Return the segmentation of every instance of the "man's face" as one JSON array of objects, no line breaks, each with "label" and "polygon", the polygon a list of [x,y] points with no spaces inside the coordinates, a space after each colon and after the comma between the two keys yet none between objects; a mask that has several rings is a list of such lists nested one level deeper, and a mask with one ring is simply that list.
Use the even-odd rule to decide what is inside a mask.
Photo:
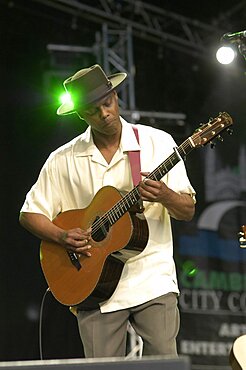
[{"label": "man's face", "polygon": [[84,119],[91,127],[94,133],[94,134],[98,133],[106,135],[111,135],[115,133],[119,128],[120,122],[119,113],[118,98],[117,93],[114,91],[108,95],[96,102],[90,105],[84,110],[79,110],[78,108],[78,113],[80,117]]}]

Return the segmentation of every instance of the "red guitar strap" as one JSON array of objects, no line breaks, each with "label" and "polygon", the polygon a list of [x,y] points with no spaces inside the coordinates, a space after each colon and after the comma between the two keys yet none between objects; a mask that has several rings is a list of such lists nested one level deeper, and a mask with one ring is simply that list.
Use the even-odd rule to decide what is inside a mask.
[{"label": "red guitar strap", "polygon": [[[141,179],[141,175],[140,173],[141,169],[140,160],[140,151],[138,150],[136,151],[129,151],[128,154],[131,167],[132,177],[134,186],[138,185]],[[138,130],[136,126],[132,126],[133,128],[134,133],[139,144],[139,137]]]}]

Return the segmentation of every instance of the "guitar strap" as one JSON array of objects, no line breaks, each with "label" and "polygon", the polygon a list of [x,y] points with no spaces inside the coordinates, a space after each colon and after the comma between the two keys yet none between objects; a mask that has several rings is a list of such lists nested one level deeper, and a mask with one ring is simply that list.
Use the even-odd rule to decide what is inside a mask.
[{"label": "guitar strap", "polygon": [[[131,168],[133,182],[134,186],[137,186],[141,180],[141,176],[140,172],[141,170],[140,157],[140,150],[136,150],[138,151],[129,151],[128,154],[129,159]],[[138,213],[143,213],[144,209],[142,199],[140,198],[137,205],[136,206],[135,211]],[[135,135],[138,142],[139,144],[139,136],[137,127],[133,125],[132,127]]]},{"label": "guitar strap", "polygon": [[[141,181],[141,177],[140,173],[141,169],[140,160],[140,151],[138,150],[136,151],[129,151],[128,154],[129,159],[131,168],[133,182],[134,186],[139,185],[137,184]],[[139,135],[138,130],[136,126],[132,126],[134,133],[139,144]]]}]

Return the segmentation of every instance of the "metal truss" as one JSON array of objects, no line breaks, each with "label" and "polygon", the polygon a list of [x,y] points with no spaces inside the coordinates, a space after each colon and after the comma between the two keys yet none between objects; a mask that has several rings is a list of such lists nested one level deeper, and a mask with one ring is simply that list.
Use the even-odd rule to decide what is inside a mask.
[{"label": "metal truss", "polygon": [[126,29],[110,29],[106,23],[103,24],[101,34],[97,33],[95,43],[92,47],[88,47],[72,45],[64,45],[48,44],[47,48],[50,58],[50,65],[51,69],[45,73],[45,83],[47,88],[53,77],[57,76],[64,77],[68,71],[69,66],[65,65],[64,60],[70,62],[70,68],[75,58],[83,60],[83,55],[88,54],[94,55],[96,62],[103,66],[103,68],[108,75],[118,72],[125,72],[128,76],[127,80],[120,86],[118,88],[119,105],[124,111],[128,109],[132,111],[135,109],[135,94],[134,79],[135,71],[133,58],[132,37],[131,29],[128,25]]},{"label": "metal truss", "polygon": [[[69,73],[73,74],[72,63],[76,57],[82,60],[84,54],[93,54],[97,62],[102,65],[106,73],[109,74],[120,71],[128,73],[128,78],[118,90],[119,103],[121,110],[121,115],[132,123],[140,121],[145,124],[150,124],[153,126],[160,127],[163,125],[171,125],[175,122],[180,129],[182,134],[184,133],[186,115],[182,113],[162,112],[150,112],[137,110],[135,106],[135,97],[134,78],[135,70],[133,58],[132,41],[131,29],[128,26],[127,30],[113,30],[108,28],[107,24],[103,24],[102,31],[102,35],[97,35],[95,45],[88,47],[68,45],[47,44],[47,50],[50,56],[50,69],[44,73],[44,81],[47,91],[51,90],[50,83],[54,77],[57,77],[65,79]],[[68,60],[68,66],[63,63]],[[66,57],[70,54],[70,58]]]},{"label": "metal truss", "polygon": [[116,28],[112,29],[104,22],[102,29],[102,39],[99,43],[98,49],[102,51],[103,58],[102,59],[103,68],[107,74],[114,73],[119,71],[127,73],[128,77],[120,89],[120,93],[119,96],[121,100],[119,105],[124,109],[128,109],[133,110],[135,107],[135,98],[134,77],[135,71],[133,58],[132,35],[132,30],[130,25],[123,29]]},{"label": "metal truss", "polygon": [[[31,0],[32,2],[41,4],[47,6],[56,10],[56,16],[59,17],[59,12],[67,15],[71,17],[71,22],[79,26],[82,22],[87,21],[96,23],[102,26],[102,31],[101,35],[97,32],[97,40],[91,51],[96,57],[97,62],[102,65],[107,73],[113,73],[115,71],[127,72],[128,76],[127,82],[122,85],[119,96],[121,109],[123,114],[133,122],[139,119],[153,119],[154,112],[146,112],[136,111],[135,105],[134,84],[134,77],[135,69],[133,60],[132,39],[134,37],[144,40],[194,56],[204,58],[210,55],[209,50],[212,46],[215,40],[220,40],[221,35],[225,32],[225,28],[220,29],[218,25],[223,24],[226,19],[239,10],[244,2],[242,2],[226,13],[222,14],[218,20],[216,25],[207,24],[163,9],[139,0]],[[170,119],[170,113],[160,112],[156,112],[158,120],[170,121],[175,122],[179,126],[184,126],[185,115],[181,114],[171,113],[172,117]]]},{"label": "metal truss", "polygon": [[41,3],[64,13],[70,14],[79,23],[81,18],[101,24],[106,23],[110,28],[122,27],[126,28],[130,25],[134,36],[146,40],[198,57],[205,57],[208,53],[208,48],[215,37],[219,40],[224,31],[217,26],[210,25],[160,8],[139,0],[95,0],[92,2],[89,0],[32,0],[32,1]]}]

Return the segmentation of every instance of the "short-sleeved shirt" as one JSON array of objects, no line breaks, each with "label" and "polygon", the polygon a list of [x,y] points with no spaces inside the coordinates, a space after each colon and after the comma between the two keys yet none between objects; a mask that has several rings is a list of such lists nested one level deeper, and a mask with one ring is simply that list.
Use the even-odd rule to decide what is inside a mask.
[{"label": "short-sleeved shirt", "polygon": [[[177,146],[171,135],[161,130],[148,126],[138,124],[139,144],[136,138],[131,124],[121,118],[122,126],[122,133],[119,147],[109,165],[94,143],[90,126],[80,135],[51,153],[40,172],[38,179],[28,193],[20,212],[40,213],[52,220],[61,212],[73,209],[80,209],[89,206],[98,190],[107,185],[113,186],[121,192],[129,192],[133,187],[131,168],[128,156],[128,151],[140,151],[141,170],[145,172],[151,172],[172,153]],[[125,263],[122,274],[116,289],[110,299],[101,304],[101,312],[109,312],[135,306],[143,303],[169,292],[179,293],[175,265],[173,257],[173,244],[170,215],[165,207],[158,202],[144,202],[144,213],[149,227],[149,239],[145,248],[142,252]],[[195,192],[188,178],[184,163],[181,159],[162,179],[173,191],[180,193],[187,193],[194,197]]]}]

